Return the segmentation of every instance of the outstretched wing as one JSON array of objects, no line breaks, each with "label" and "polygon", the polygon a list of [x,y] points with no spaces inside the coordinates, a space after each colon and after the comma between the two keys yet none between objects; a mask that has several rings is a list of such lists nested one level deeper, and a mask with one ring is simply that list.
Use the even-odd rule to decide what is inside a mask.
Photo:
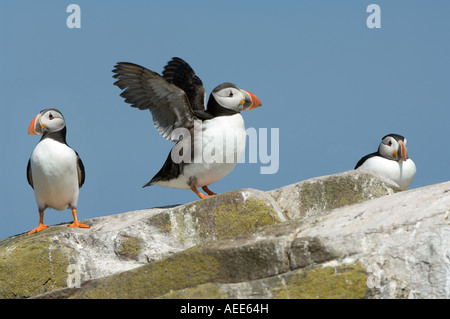
[{"label": "outstretched wing", "polygon": [[180,88],[170,83],[160,75],[141,66],[132,63],[122,62],[118,62],[113,71],[115,73],[114,78],[118,79],[114,84],[124,91],[120,94],[131,106],[143,110],[148,109],[152,113],[154,124],[162,136],[169,140],[178,141],[179,136],[171,136],[172,131],[177,128],[189,128],[193,126],[196,118],[192,110],[186,93]]},{"label": "outstretched wing", "polygon": [[181,89],[185,92],[188,98],[191,107],[193,111],[205,111],[205,90],[202,83],[200,79],[189,65],[189,64],[180,58],[174,57],[165,67],[163,73],[163,77],[170,83],[175,85]]}]

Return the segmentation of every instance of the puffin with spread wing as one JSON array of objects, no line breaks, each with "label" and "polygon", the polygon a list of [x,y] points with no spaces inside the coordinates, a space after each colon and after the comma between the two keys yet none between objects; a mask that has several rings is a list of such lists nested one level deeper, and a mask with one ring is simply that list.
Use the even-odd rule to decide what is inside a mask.
[{"label": "puffin with spread wing", "polygon": [[[162,76],[141,66],[132,63],[118,62],[113,71],[117,80],[114,84],[122,90],[121,96],[133,107],[151,112],[154,124],[163,137],[176,143],[159,172],[144,186],[157,185],[181,189],[191,189],[201,198],[206,198],[215,194],[207,187],[231,172],[245,150],[246,138],[246,132],[243,118],[240,112],[261,106],[261,102],[253,93],[240,89],[237,85],[227,82],[219,85],[211,92],[205,109],[205,91],[202,82],[185,60],[174,58],[165,66]],[[201,194],[198,187],[202,188],[208,195]]]}]

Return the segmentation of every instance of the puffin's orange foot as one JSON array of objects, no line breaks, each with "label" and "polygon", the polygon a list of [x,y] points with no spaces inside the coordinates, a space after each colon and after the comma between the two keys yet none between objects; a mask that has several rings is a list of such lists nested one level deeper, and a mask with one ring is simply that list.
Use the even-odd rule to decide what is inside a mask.
[{"label": "puffin's orange foot", "polygon": [[73,218],[74,220],[72,224],[68,225],[68,227],[86,228],[90,228],[90,226],[83,224],[79,223],[77,217],[77,211],[76,209],[72,209]]},{"label": "puffin's orange foot", "polygon": [[205,195],[201,193],[199,193],[198,196],[202,199],[208,198],[213,196],[216,194],[212,195]]},{"label": "puffin's orange foot", "polygon": [[216,195],[208,189],[209,190],[205,190],[205,188],[207,189],[206,185],[203,189],[210,195],[207,196],[199,192],[195,186],[190,188],[192,189],[191,190],[195,192],[201,199],[207,198]]},{"label": "puffin's orange foot", "polygon": [[77,221],[75,222],[71,223],[73,224],[68,225],[68,227],[86,228],[90,228],[90,226],[85,224],[82,224]]},{"label": "puffin's orange foot", "polygon": [[29,235],[35,233],[36,233],[45,229],[49,227],[48,225],[45,225],[41,223],[40,222],[39,226],[32,230],[27,233]]},{"label": "puffin's orange foot", "polygon": [[216,195],[215,193],[210,190],[209,189],[207,186],[203,186],[202,188],[208,195],[213,196],[211,195]]}]

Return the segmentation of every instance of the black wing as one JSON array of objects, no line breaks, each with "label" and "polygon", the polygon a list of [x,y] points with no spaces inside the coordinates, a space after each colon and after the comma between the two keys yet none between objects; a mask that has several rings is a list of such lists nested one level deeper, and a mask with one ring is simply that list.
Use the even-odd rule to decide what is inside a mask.
[{"label": "black wing", "polygon": [[119,79],[114,84],[124,91],[120,95],[125,98],[125,101],[133,106],[142,110],[147,109],[152,113],[154,124],[162,136],[169,140],[178,141],[179,135],[175,136],[171,136],[172,131],[177,128],[191,128],[197,118],[192,110],[186,93],[178,87],[170,83],[158,74],[143,67],[132,63],[120,62],[115,66],[114,73],[116,73],[113,77]]},{"label": "black wing", "polygon": [[31,187],[34,189],[33,185],[32,174],[31,170],[30,159],[29,160],[27,166],[27,180]]},{"label": "black wing", "polygon": [[202,83],[200,79],[195,73],[188,63],[181,59],[176,57],[174,57],[165,67],[163,73],[163,77],[170,83],[175,85],[181,89],[186,93],[191,107],[193,111],[199,110],[200,111],[205,111],[205,90]]},{"label": "black wing", "polygon": [[152,178],[150,182],[143,186],[144,187],[150,186],[160,181],[168,181],[172,179],[176,179],[180,174],[182,174],[184,167],[184,162],[178,163],[173,162],[171,154],[171,152],[169,152],[168,156],[165,162],[159,172]]},{"label": "black wing", "polygon": [[76,151],[75,152],[77,156],[77,166],[78,176],[79,188],[81,188],[85,181],[85,170],[84,165],[81,159]]},{"label": "black wing", "polygon": [[375,156],[379,156],[381,155],[377,152],[376,152],[369,154],[361,158],[356,165],[354,169],[357,169],[359,167],[368,159]]}]

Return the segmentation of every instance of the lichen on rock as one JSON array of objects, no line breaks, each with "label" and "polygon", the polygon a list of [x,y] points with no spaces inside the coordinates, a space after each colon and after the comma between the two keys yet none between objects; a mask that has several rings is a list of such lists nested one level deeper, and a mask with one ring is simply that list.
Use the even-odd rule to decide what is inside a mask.
[{"label": "lichen on rock", "polygon": [[360,299],[364,297],[368,289],[366,282],[368,276],[362,263],[357,262],[353,264],[345,264],[335,267],[328,266],[324,267],[318,267],[310,269],[300,269],[292,276],[289,282],[285,285],[274,289],[277,298],[284,299]]},{"label": "lichen on rock", "polygon": [[129,298],[137,299],[146,298],[155,298],[171,292],[172,291],[192,287],[209,282],[218,276],[219,266],[217,261],[213,256],[206,254],[194,247],[178,254],[173,255],[121,274],[94,281],[74,292],[69,298],[85,298],[89,299]]},{"label": "lichen on rock", "polygon": [[[61,224],[30,236],[24,234],[0,240],[0,298],[30,297],[35,298],[448,298],[448,281],[450,234],[448,215],[450,204],[450,181],[404,192],[388,181],[368,172],[351,171],[308,180],[267,192],[251,189],[233,191],[179,206],[149,209],[102,217],[86,221],[92,226],[90,230],[73,229]],[[68,265],[77,265],[80,272],[81,288],[67,288]]]},{"label": "lichen on rock", "polygon": [[187,288],[179,290],[173,291],[158,297],[158,298],[163,299],[218,299],[227,298],[226,294],[221,291],[219,285],[212,283],[205,283],[207,284],[202,284],[192,288]]},{"label": "lichen on rock", "polygon": [[60,245],[57,239],[51,237],[43,236],[36,238],[21,236],[8,246],[0,246],[0,298],[23,298],[45,293],[53,290],[67,287],[67,268],[70,263],[70,259],[73,252],[69,249]]},{"label": "lichen on rock", "polygon": [[370,172],[354,170],[342,173],[315,178],[290,185],[274,190],[268,192],[274,199],[278,203],[287,219],[293,219],[300,218],[304,219],[316,217],[337,208],[392,194],[402,190],[395,183]]},{"label": "lichen on rock", "polygon": [[263,197],[255,190],[245,190],[243,191],[233,191],[192,203],[181,206],[173,209],[170,213],[172,217],[164,221],[171,221],[171,226],[168,227],[166,223],[158,223],[158,227],[164,227],[164,229],[170,228],[173,236],[180,238],[187,238],[188,233],[198,236],[197,241],[198,243],[205,240],[226,239],[230,239],[240,235],[248,234],[255,231],[258,227],[270,225],[281,222],[279,215],[267,197]]},{"label": "lichen on rock", "polygon": [[139,238],[128,235],[125,235],[121,237],[121,238],[118,250],[117,249],[116,254],[121,258],[130,260],[138,260],[138,257],[141,251],[141,242]]}]

